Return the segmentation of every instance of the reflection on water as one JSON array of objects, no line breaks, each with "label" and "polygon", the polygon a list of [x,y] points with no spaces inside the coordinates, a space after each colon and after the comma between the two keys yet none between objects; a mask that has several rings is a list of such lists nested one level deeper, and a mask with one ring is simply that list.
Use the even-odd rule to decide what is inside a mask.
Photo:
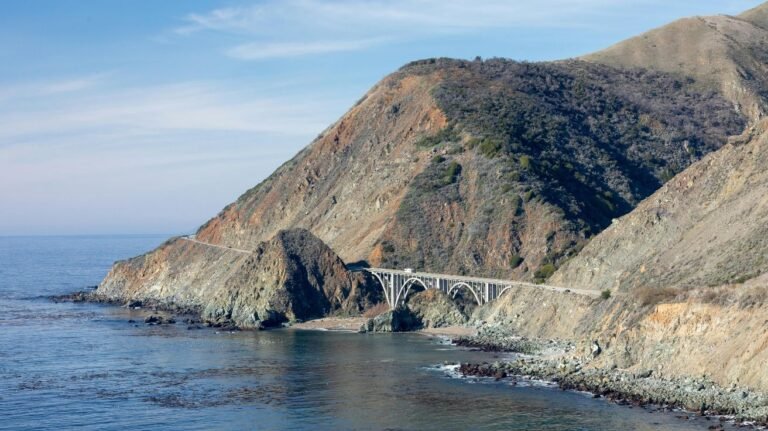
[{"label": "reflection on water", "polygon": [[506,383],[475,383],[451,377],[448,368],[438,366],[445,360],[494,360],[486,354],[456,350],[419,335],[367,335],[287,330],[260,332],[221,333],[211,330],[187,330],[186,325],[150,326],[128,324],[129,319],[141,320],[141,311],[86,304],[55,304],[35,297],[68,291],[98,282],[114,259],[138,253],[163,240],[158,237],[103,237],[99,238],[37,238],[32,241],[0,237],[0,429],[232,429],[379,429],[599,430],[706,429],[707,422],[687,422],[671,416],[617,406],[583,395],[539,386],[513,387]]}]

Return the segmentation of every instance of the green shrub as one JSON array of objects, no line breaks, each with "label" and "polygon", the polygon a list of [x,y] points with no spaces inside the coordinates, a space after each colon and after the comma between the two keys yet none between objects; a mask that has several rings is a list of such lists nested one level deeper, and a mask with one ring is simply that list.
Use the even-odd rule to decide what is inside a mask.
[{"label": "green shrub", "polygon": [[534,274],[535,281],[538,283],[541,283],[553,275],[556,269],[553,263],[546,263],[539,268]]},{"label": "green shrub", "polygon": [[446,185],[453,184],[457,179],[461,172],[461,165],[455,161],[451,161],[444,172],[441,179],[441,185],[445,186]]},{"label": "green shrub", "polygon": [[479,150],[481,154],[488,158],[495,158],[499,154],[502,149],[502,143],[498,140],[494,139],[486,138],[479,145]]},{"label": "green shrub", "polygon": [[615,213],[616,209],[615,205],[610,200],[606,198],[602,195],[599,194],[595,196],[595,198],[604,209],[610,213]]},{"label": "green shrub", "polygon": [[531,190],[528,190],[524,195],[523,200],[526,202],[528,202],[532,200],[535,196],[535,192]]},{"label": "green shrub", "polygon": [[445,153],[449,155],[454,155],[463,153],[465,150],[463,146],[459,145],[455,145],[448,149],[449,150]]},{"label": "green shrub", "polygon": [[481,139],[476,137],[471,137],[473,138],[468,139],[466,143],[466,147],[471,150],[478,146],[481,142]]},{"label": "green shrub", "polygon": [[520,266],[524,259],[518,254],[515,254],[510,257],[509,264],[512,269],[516,268]]},{"label": "green shrub", "polygon": [[526,170],[530,169],[531,164],[531,160],[529,156],[525,155],[521,155],[519,158],[519,164],[521,168]]},{"label": "green shrub", "polygon": [[642,306],[656,305],[660,303],[673,301],[672,300],[681,292],[674,288],[665,287],[663,288],[657,288],[644,286],[636,289],[632,292]]},{"label": "green shrub", "polygon": [[441,163],[445,161],[445,158],[441,155],[437,155],[432,158],[432,163],[437,164]]},{"label": "green shrub", "polygon": [[425,136],[418,140],[415,145],[420,148],[430,148],[445,142],[457,142],[460,140],[460,136],[457,130],[452,126],[447,126],[434,135],[430,136]]},{"label": "green shrub", "polygon": [[601,292],[601,298],[604,300],[606,300],[610,298],[611,296],[611,291],[608,289],[606,289]]}]

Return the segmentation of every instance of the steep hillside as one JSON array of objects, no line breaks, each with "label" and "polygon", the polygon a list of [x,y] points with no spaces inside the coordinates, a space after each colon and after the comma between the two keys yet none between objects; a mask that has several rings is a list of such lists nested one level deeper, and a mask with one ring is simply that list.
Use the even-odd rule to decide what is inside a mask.
[{"label": "steep hillside", "polygon": [[579,249],[593,233],[600,232],[614,217],[624,214],[676,172],[723,144],[727,134],[740,132],[743,123],[730,107],[714,94],[697,92],[692,85],[659,73],[637,70],[627,71],[581,62],[535,64],[498,60],[471,62],[441,60],[415,63],[403,69],[406,73],[430,74],[439,69],[444,79],[432,93],[449,123],[437,138],[425,139],[415,144],[436,154],[430,166],[414,178],[374,254],[386,266],[520,278],[544,278],[548,265],[555,265]]},{"label": "steep hillside", "polygon": [[768,3],[764,3],[739,15],[739,19],[740,18],[755,25],[764,29],[768,29]]},{"label": "steep hillside", "polygon": [[768,11],[768,5],[764,4],[737,17],[723,16],[685,18],[615,45],[605,50],[583,57],[586,60],[621,67],[643,67],[694,78],[710,88],[716,88],[740,110],[755,121],[766,113],[768,84]]},{"label": "steep hillside", "polygon": [[552,278],[552,283],[562,283],[574,287],[626,291],[637,288],[688,288],[718,285],[750,279],[768,271],[768,135],[764,129],[768,125],[764,120],[744,136],[747,143],[730,144],[721,150],[706,157],[673,179],[626,216],[620,219],[590,242],[579,255],[563,266]]}]

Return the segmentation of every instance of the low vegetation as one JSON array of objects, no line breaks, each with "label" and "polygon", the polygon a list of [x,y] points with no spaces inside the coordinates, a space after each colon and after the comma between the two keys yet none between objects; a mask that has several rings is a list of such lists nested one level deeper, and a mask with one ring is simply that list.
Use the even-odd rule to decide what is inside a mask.
[{"label": "low vegetation", "polygon": [[546,263],[539,268],[534,274],[534,281],[537,283],[542,283],[546,280],[553,275],[556,269],[553,263]]},{"label": "low vegetation", "polygon": [[390,310],[389,306],[385,301],[380,303],[376,304],[369,308],[363,312],[363,317],[369,318],[373,318],[382,314]]},{"label": "low vegetation", "polygon": [[511,256],[509,260],[509,264],[510,268],[515,268],[519,267],[522,263],[524,259],[518,254],[515,254]]},{"label": "low vegetation", "polygon": [[633,293],[636,298],[638,303],[642,306],[651,306],[663,303],[672,302],[680,293],[679,289],[658,287],[641,287],[634,290]]},{"label": "low vegetation", "polygon": [[443,143],[452,142],[458,142],[462,139],[455,127],[449,126],[442,129],[441,131],[434,135],[423,137],[416,142],[416,146],[420,148],[430,148]]}]

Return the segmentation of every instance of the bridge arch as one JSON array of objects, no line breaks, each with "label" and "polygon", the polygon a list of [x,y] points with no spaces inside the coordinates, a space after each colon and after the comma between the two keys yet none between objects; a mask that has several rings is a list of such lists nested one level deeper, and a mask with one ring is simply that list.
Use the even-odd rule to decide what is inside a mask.
[{"label": "bridge arch", "polygon": [[412,277],[406,280],[398,293],[396,304],[400,303],[400,294],[402,294],[402,302],[404,303],[407,298],[412,286],[415,284],[420,284],[426,291],[428,288],[425,282],[419,278],[415,277]]},{"label": "bridge arch", "polygon": [[507,286],[506,286],[498,293],[497,298],[499,298],[507,291],[511,289],[516,286],[509,285]]},{"label": "bridge arch", "polygon": [[447,292],[448,296],[453,297],[452,292],[454,296],[462,287],[466,288],[473,294],[478,305],[482,305],[483,303],[474,288],[469,284],[465,282],[461,281],[460,282],[454,283]]},{"label": "bridge arch", "polygon": [[372,271],[368,272],[373,275],[379,282],[381,285],[384,292],[385,298],[388,304],[392,305],[392,302],[390,298],[389,289],[389,283],[386,283],[381,277],[378,273]]}]

